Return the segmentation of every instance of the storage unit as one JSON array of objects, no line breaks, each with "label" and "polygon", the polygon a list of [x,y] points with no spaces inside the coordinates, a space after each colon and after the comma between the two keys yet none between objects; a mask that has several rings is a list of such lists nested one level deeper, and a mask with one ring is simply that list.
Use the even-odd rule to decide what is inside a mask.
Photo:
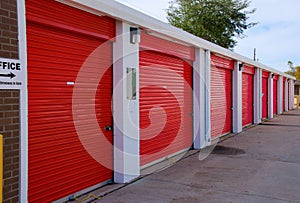
[{"label": "storage unit", "polygon": [[269,93],[268,88],[268,84],[269,72],[263,71],[262,76],[262,119],[266,119],[268,116],[268,91]]},{"label": "storage unit", "polygon": [[210,74],[211,86],[210,92],[211,96],[210,98],[211,108],[211,138],[214,139],[225,134],[232,132],[232,77],[234,68],[234,64],[233,60],[232,60],[215,55],[211,55],[211,76]]},{"label": "storage unit", "polygon": [[[28,67],[28,176],[28,202],[51,202],[79,191],[112,179],[112,131],[103,131],[104,127],[112,125],[111,105],[112,85],[112,43],[107,41],[115,36],[115,20],[105,16],[101,17],[65,5],[54,1],[40,1],[26,0],[26,8]],[[80,98],[75,98],[81,103],[74,103],[75,87],[80,88]],[[91,58],[95,49],[101,45],[100,57]],[[103,160],[109,165],[105,167],[92,157],[91,153]],[[98,122],[99,129],[95,129],[91,123],[95,116]],[[103,78],[98,78],[99,72],[103,72]],[[105,137],[100,137],[99,132],[100,128]],[[82,66],[89,66],[83,72]],[[88,96],[94,93],[93,100]],[[106,137],[107,141],[101,142]],[[85,137],[79,135],[83,133]]]},{"label": "storage unit", "polygon": [[285,92],[286,92],[285,88],[285,84],[286,78],[284,77],[282,77],[282,113],[285,112]]},{"label": "storage unit", "polygon": [[273,80],[273,114],[276,115],[277,115],[277,111],[278,113],[277,108],[278,96],[277,92],[278,86],[278,81],[279,77],[278,75],[274,75]]},{"label": "storage unit", "polygon": [[141,38],[140,51],[140,163],[142,167],[148,166],[157,161],[163,158],[191,147],[193,142],[192,133],[192,68],[191,63],[194,58],[194,50],[193,48],[166,41],[142,32]]},{"label": "storage unit", "polygon": [[292,108],[290,100],[291,100],[291,97],[290,92],[291,94],[290,88],[291,84],[289,80],[287,84],[288,88],[288,99],[287,97],[288,101],[288,110],[291,110]]},{"label": "storage unit", "polygon": [[253,110],[254,92],[254,88],[253,88],[255,69],[252,67],[251,67],[244,65],[244,67],[242,75],[242,125],[245,126],[252,124],[253,124]]}]

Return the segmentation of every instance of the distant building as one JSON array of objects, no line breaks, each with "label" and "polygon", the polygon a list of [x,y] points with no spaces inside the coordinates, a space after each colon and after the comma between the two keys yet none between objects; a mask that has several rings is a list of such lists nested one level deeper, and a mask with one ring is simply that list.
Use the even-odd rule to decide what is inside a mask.
[{"label": "distant building", "polygon": [[300,95],[300,80],[296,80],[295,82],[295,86],[294,93],[296,95]]}]

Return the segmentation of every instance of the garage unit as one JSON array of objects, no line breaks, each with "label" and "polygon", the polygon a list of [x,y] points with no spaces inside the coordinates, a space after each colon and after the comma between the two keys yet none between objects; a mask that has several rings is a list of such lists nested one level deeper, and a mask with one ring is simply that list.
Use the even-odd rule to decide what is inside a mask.
[{"label": "garage unit", "polygon": [[273,114],[276,115],[278,114],[278,109],[277,111],[278,105],[277,107],[278,99],[278,92],[277,94],[278,88],[278,81],[279,77],[278,75],[274,75],[273,78]]},{"label": "garage unit", "polygon": [[245,126],[253,124],[253,113],[254,89],[253,90],[254,79],[255,69],[246,65],[244,65],[244,67],[242,75],[242,116],[243,122],[242,120],[242,125]]},{"label": "garage unit", "polygon": [[210,76],[211,84],[210,92],[211,114],[211,138],[214,139],[225,134],[232,132],[232,78],[234,66],[233,60],[232,60],[215,55],[211,55],[211,72]]},{"label": "garage unit", "polygon": [[[115,36],[115,21],[111,18],[97,16],[69,6],[53,1],[26,1],[26,7],[28,66],[28,166],[28,202],[51,202],[85,189],[112,179],[112,132],[101,130],[112,125],[111,105],[112,85],[112,43],[107,41]],[[74,95],[75,87],[80,88],[81,95],[74,104]],[[107,165],[103,166],[91,156],[91,152],[99,159],[106,160]],[[90,124],[93,117],[97,119],[98,129],[93,128]],[[100,57],[95,57],[92,53],[101,45]],[[103,139],[98,133],[100,130],[108,141],[98,142]],[[80,136],[80,129],[84,129],[84,137]],[[103,71],[102,78],[95,78]],[[93,99],[88,95],[95,93]],[[89,68],[81,69],[86,64]],[[81,74],[81,80],[77,77]]]},{"label": "garage unit", "polygon": [[192,133],[192,68],[191,64],[194,56],[194,52],[193,48],[181,45],[149,35],[142,31],[140,49],[140,163],[142,168],[151,165],[165,157],[190,148],[193,142]]},{"label": "garage unit", "polygon": [[282,84],[283,82],[282,87],[282,96],[283,94],[282,99],[282,111],[285,112],[285,98],[286,100],[285,96],[285,92],[286,92],[285,88],[286,84],[285,86],[286,79],[284,76],[282,82],[283,80]]},{"label": "garage unit", "polygon": [[262,74],[262,119],[266,119],[268,116],[268,91],[269,93],[268,88],[268,84],[269,72],[263,71]]}]

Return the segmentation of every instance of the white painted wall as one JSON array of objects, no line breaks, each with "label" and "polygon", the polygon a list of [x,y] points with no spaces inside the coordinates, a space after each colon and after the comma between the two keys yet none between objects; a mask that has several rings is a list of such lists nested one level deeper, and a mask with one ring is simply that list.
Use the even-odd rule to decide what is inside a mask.
[{"label": "white painted wall", "polygon": [[256,68],[255,70],[254,81],[254,124],[258,124],[261,123],[262,117],[262,71],[260,68]]},{"label": "white painted wall", "polygon": [[233,99],[233,133],[238,133],[242,132],[242,68],[240,71],[239,67],[241,63],[242,66],[242,63],[237,61],[236,60],[234,64],[233,79],[233,95],[232,93]]},{"label": "white painted wall", "polygon": [[[113,46],[113,86],[114,90],[113,95],[113,107],[114,129],[114,181],[117,183],[126,183],[131,181],[140,175],[140,167],[139,148],[140,144],[139,117],[139,44],[130,44],[130,25],[126,23],[118,21],[117,24],[117,35],[116,40]],[[129,100],[127,97],[128,86],[127,88],[127,68],[136,68],[137,78],[136,85],[136,100]]]},{"label": "white painted wall", "polygon": [[194,148],[197,149],[202,149],[210,145],[211,141],[210,130],[210,104],[209,100],[210,80],[210,53],[202,49],[195,49],[195,60],[193,66],[193,97],[193,122],[194,122],[193,126],[193,130]]},{"label": "white painted wall", "polygon": [[25,0],[17,0],[17,12],[18,30],[18,34],[19,58],[23,69],[24,67],[24,75],[22,80],[23,84],[20,90],[20,148],[20,186],[19,184],[20,193],[19,202],[28,202],[28,100],[27,77],[27,50],[26,29],[26,25],[25,4]]}]

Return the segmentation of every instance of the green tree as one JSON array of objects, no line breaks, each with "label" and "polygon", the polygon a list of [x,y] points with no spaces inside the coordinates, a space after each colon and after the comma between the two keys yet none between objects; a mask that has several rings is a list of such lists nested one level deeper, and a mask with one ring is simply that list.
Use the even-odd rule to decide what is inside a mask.
[{"label": "green tree", "polygon": [[169,3],[169,7],[167,10],[167,18],[169,23],[190,33],[219,45],[223,47],[232,49],[237,43],[236,39],[245,37],[244,32],[247,29],[256,25],[258,23],[248,23],[249,15],[254,13],[257,9],[247,10],[250,5],[250,0],[174,0]]},{"label": "green tree", "polygon": [[294,65],[292,61],[288,61],[287,65],[289,66],[289,70],[284,73],[288,74],[292,76],[295,76],[296,67],[294,67]]},{"label": "green tree", "polygon": [[285,73],[295,77],[297,80],[300,80],[300,66],[294,66],[293,62],[292,61],[288,61],[289,70],[285,72]]}]

